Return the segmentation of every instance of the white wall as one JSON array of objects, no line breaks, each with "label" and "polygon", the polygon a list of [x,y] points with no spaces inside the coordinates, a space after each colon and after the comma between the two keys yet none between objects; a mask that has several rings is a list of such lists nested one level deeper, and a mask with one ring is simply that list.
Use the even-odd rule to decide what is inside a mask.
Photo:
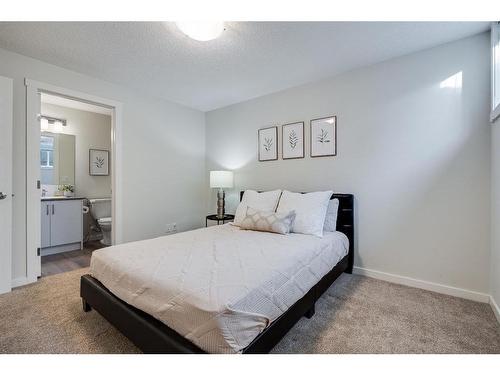
[{"label": "white wall", "polygon": [[96,198],[111,197],[111,175],[107,176],[91,176],[89,173],[89,149],[93,148],[98,149],[111,150],[111,116],[46,103],[42,103],[41,109],[43,114],[48,116],[65,119],[67,122],[67,126],[63,128],[62,133],[75,136],[75,195],[87,198]]},{"label": "white wall", "polygon": [[[327,189],[354,194],[356,199],[357,252],[355,262],[356,266],[484,293],[489,291],[490,197],[489,52],[489,37],[487,33],[350,72],[328,80],[291,89],[206,113],[207,132],[206,139],[207,165],[206,180],[211,169],[235,169],[235,187],[228,199],[229,211],[234,210],[237,200],[237,191],[248,188],[261,189],[284,188],[297,191]],[[338,116],[338,156],[327,158],[257,162],[257,129],[277,124],[306,120],[306,155],[309,154],[309,119],[333,114]],[[442,82],[461,72],[463,80],[461,87],[442,87]],[[215,195],[209,189],[209,211],[215,210]]]},{"label": "white wall", "polygon": [[14,171],[13,180],[15,197],[13,201],[13,279],[26,277],[26,231],[25,227],[26,201],[26,123],[25,118],[26,98],[24,77],[118,101],[123,103],[123,181],[122,192],[123,228],[124,242],[156,236],[165,233],[165,223],[177,222],[179,231],[199,227],[203,221],[205,191],[204,187],[205,157],[205,142],[204,113],[116,85],[0,49],[0,75],[14,78]]},{"label": "white wall", "polygon": [[[496,123],[492,124],[491,167],[491,200],[492,204],[491,211],[491,258],[490,281],[490,293],[497,306],[500,306],[500,228],[499,230],[500,222],[500,119],[496,119]],[[500,322],[500,315],[497,316]]]}]

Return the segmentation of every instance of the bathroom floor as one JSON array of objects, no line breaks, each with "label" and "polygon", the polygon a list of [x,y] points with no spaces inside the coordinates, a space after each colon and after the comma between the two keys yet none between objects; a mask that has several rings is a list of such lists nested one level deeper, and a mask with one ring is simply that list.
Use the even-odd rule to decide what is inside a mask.
[{"label": "bathroom floor", "polygon": [[41,269],[42,277],[66,272],[90,266],[90,260],[92,252],[97,249],[105,247],[105,245],[102,245],[99,240],[94,241],[89,241],[84,244],[83,250],[77,250],[51,255],[43,256],[41,260]]}]

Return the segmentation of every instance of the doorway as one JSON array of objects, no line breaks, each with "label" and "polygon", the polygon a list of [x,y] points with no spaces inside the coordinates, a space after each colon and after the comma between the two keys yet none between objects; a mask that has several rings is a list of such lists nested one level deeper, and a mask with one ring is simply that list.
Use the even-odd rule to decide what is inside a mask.
[{"label": "doorway", "polygon": [[[121,103],[68,89],[26,79],[27,98],[27,283],[36,281],[38,277],[87,266],[93,249],[121,242],[120,180],[121,141]],[[108,144],[102,141],[83,139],[89,137],[88,129],[77,131],[78,116],[74,115],[75,111],[98,112],[109,117]],[[110,206],[110,215],[97,217],[94,213],[103,208],[102,201],[107,201]],[[107,230],[107,242],[103,241],[103,234],[103,230]],[[44,271],[42,276],[42,258],[44,265]],[[99,165],[92,164],[95,158]],[[97,201],[93,210],[92,201]]]},{"label": "doorway", "polygon": [[40,144],[41,217],[41,277],[48,276],[89,266],[92,251],[111,245],[112,229],[112,215],[111,211],[112,191],[111,187],[112,173],[110,169],[111,131],[111,108],[104,107],[41,92],[40,127],[41,131]]}]

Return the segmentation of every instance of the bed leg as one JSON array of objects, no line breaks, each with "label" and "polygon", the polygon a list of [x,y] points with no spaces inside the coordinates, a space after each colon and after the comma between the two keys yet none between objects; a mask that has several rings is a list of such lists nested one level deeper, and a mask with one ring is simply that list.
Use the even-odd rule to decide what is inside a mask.
[{"label": "bed leg", "polygon": [[87,302],[86,300],[82,298],[83,311],[86,312],[87,312],[91,311],[91,307]]},{"label": "bed leg", "polygon": [[348,257],[348,262],[346,270],[343,272],[350,274],[354,273],[353,272],[354,260],[354,256],[353,258],[352,252],[351,252]]},{"label": "bed leg", "polygon": [[303,315],[307,318],[310,319],[314,316],[315,312],[315,304],[311,305],[313,306]]}]

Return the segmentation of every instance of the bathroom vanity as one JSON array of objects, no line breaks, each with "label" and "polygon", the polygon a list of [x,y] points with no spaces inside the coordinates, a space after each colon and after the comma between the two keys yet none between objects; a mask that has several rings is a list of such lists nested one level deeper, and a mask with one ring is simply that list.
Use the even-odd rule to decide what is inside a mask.
[{"label": "bathroom vanity", "polygon": [[51,197],[41,197],[41,256],[75,250],[83,249],[83,198]]},{"label": "bathroom vanity", "polygon": [[[43,131],[41,135],[40,144],[40,154],[41,168],[40,172],[42,188],[41,207],[41,247],[40,256],[49,255],[83,248],[83,202],[84,198],[56,196],[61,185],[75,185],[75,136],[56,132],[54,133]],[[46,197],[47,193],[51,195]]]}]

